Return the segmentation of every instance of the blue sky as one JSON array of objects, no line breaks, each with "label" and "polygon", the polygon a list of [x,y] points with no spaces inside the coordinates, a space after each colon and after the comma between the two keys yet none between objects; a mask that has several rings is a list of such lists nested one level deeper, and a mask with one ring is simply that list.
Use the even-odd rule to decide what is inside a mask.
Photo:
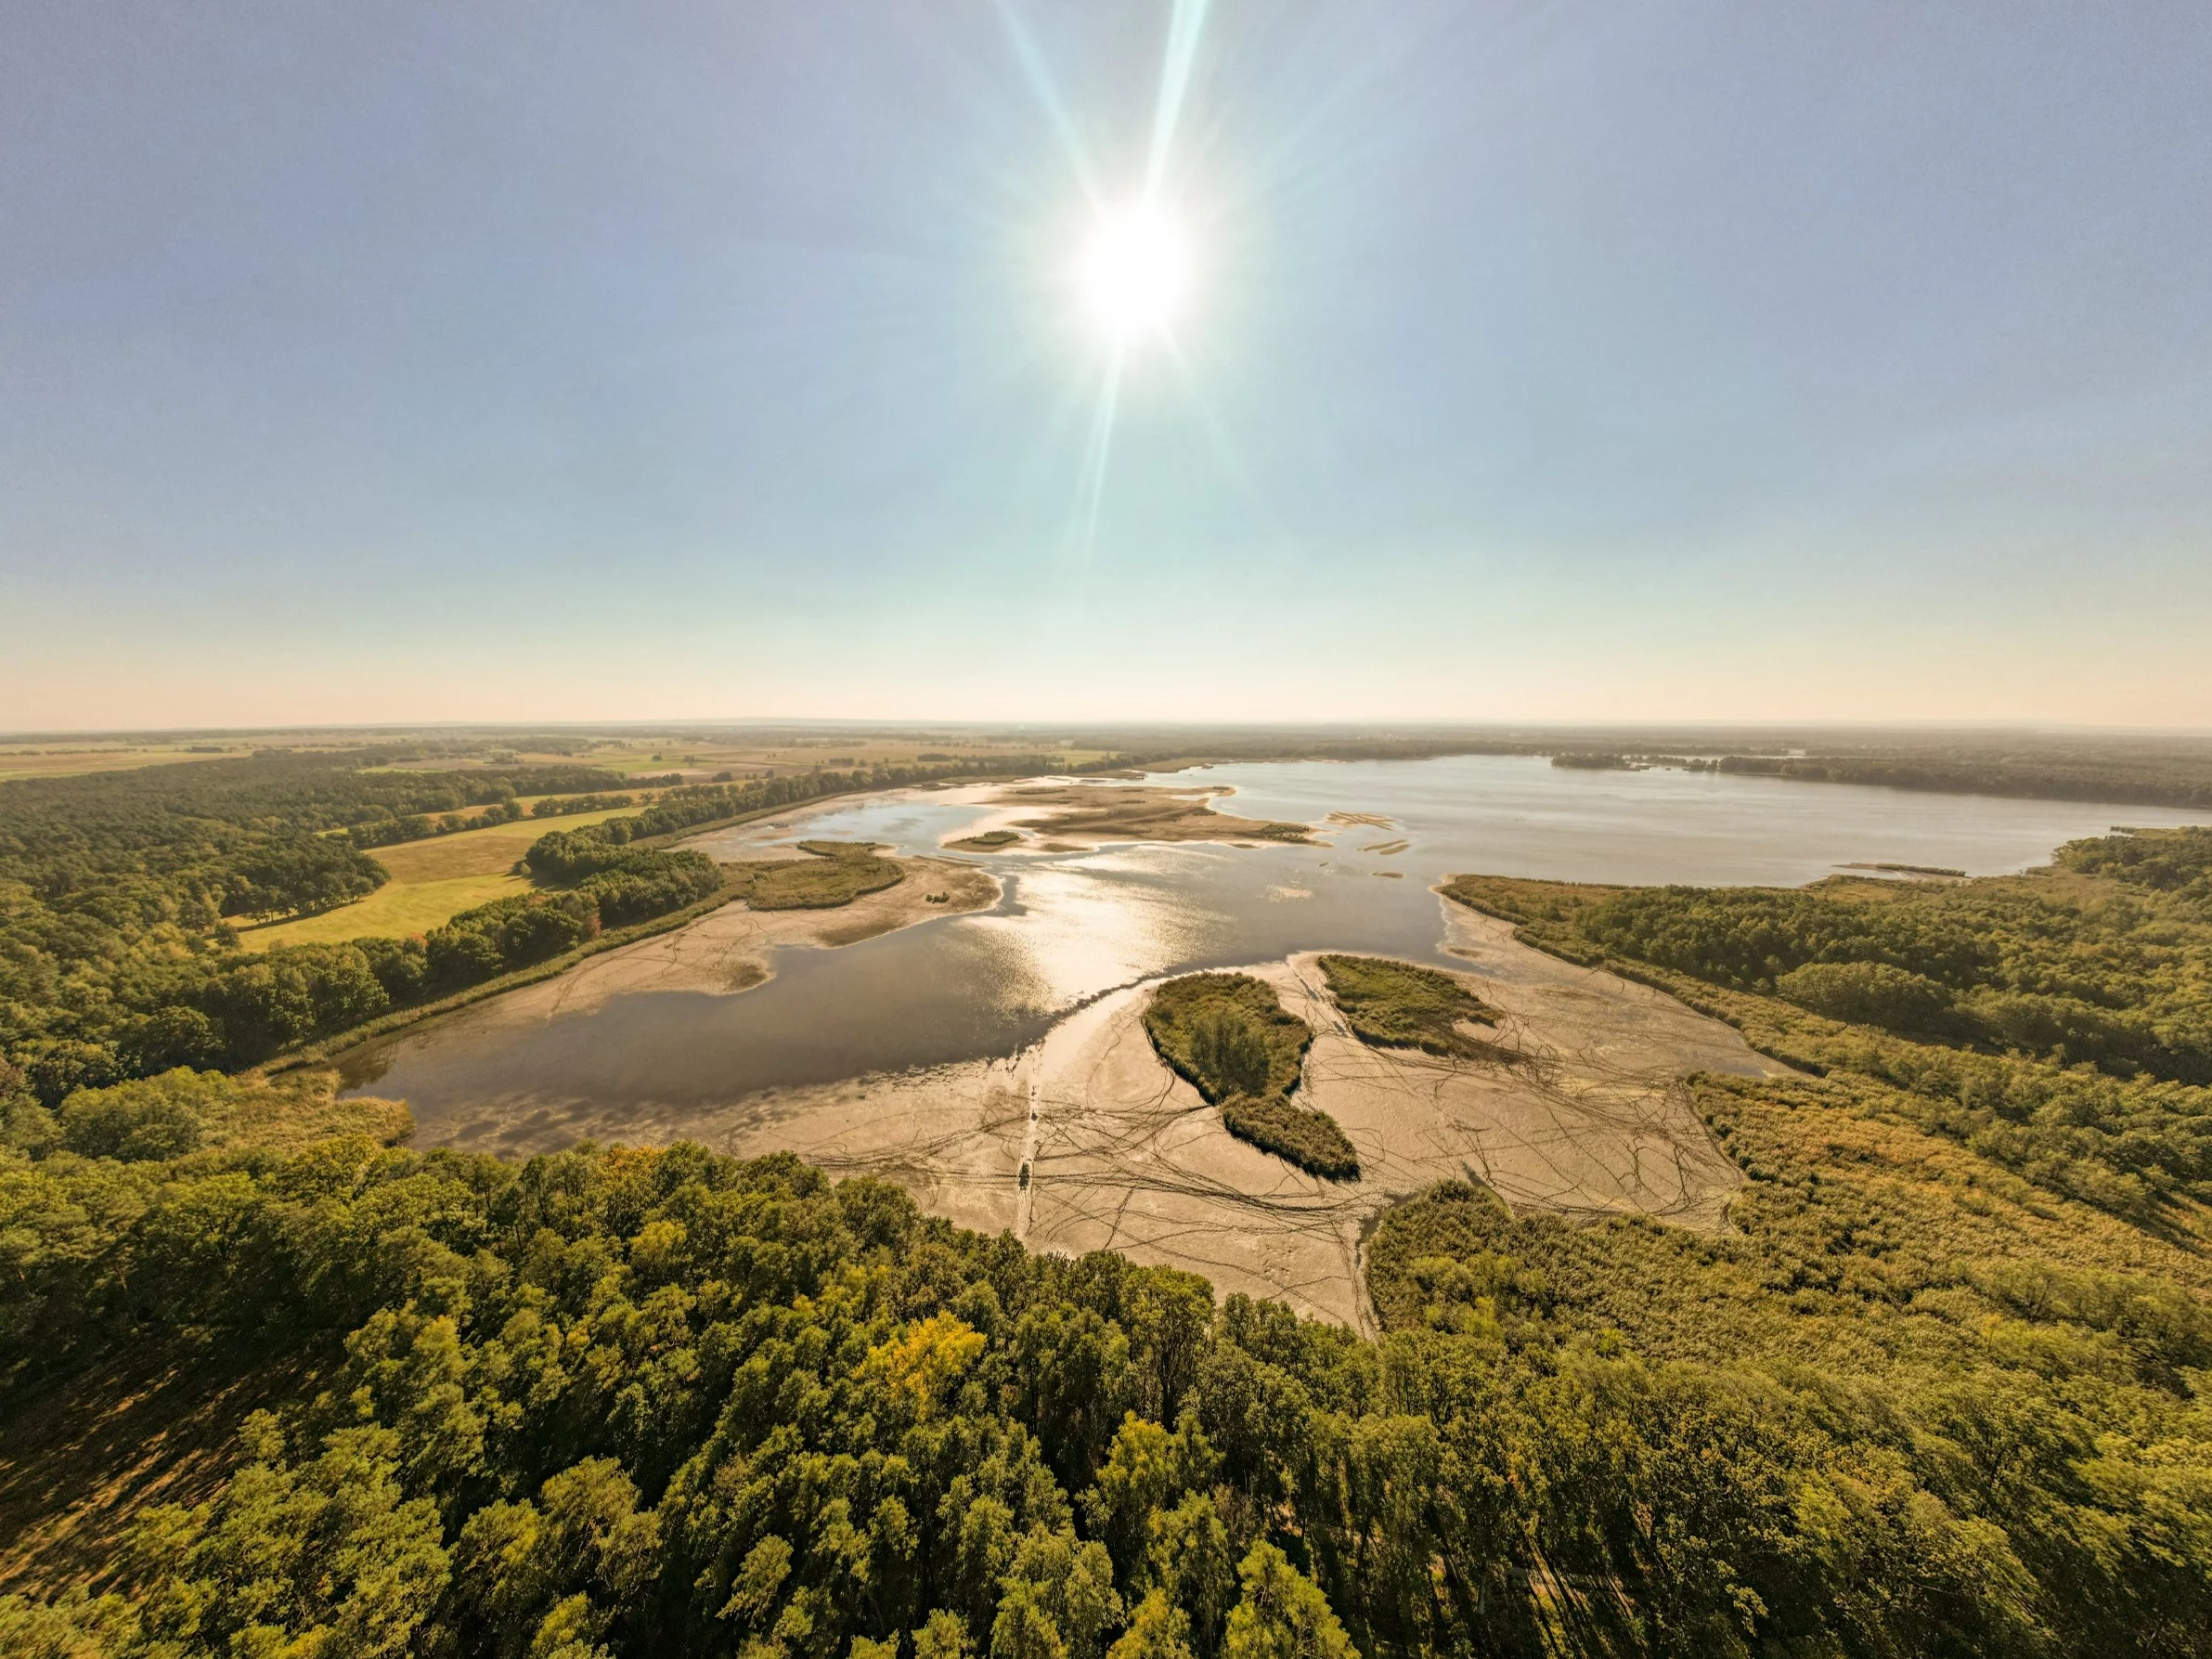
[{"label": "blue sky", "polygon": [[2212,726],[2212,37],[2200,5],[1185,5],[1198,41],[1161,188],[1188,232],[1199,278],[1174,346],[1127,361],[1093,527],[1082,502],[1106,352],[1070,280],[1095,191],[1119,201],[1143,178],[1172,5],[966,0],[655,6],[27,4],[12,8],[0,81],[0,728],[415,719],[705,717],[1990,719]]}]

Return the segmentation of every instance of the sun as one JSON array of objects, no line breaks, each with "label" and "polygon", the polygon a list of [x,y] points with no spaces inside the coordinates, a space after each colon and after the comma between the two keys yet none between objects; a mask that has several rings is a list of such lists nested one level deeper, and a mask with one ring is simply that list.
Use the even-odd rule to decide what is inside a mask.
[{"label": "sun", "polygon": [[1117,344],[1130,344],[1146,337],[1164,335],[1186,305],[1193,279],[1187,242],[1171,214],[1158,205],[1144,203],[1101,214],[1084,247],[1079,269],[1080,286],[1094,320]]}]

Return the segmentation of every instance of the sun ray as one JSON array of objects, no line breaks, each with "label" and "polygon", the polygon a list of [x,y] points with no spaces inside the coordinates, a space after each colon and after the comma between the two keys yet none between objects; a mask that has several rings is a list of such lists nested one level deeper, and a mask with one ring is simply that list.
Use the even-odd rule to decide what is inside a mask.
[{"label": "sun ray", "polygon": [[1101,191],[1074,123],[1039,45],[1010,0],[998,0],[996,9],[1034,96],[1064,149],[1080,191],[1094,207],[1101,200]]},{"label": "sun ray", "polygon": [[[1209,0],[1175,0],[1167,32],[1141,190],[1133,203],[1110,209],[1043,52],[1011,0],[998,0],[996,9],[1033,94],[1065,151],[1079,188],[1093,210],[1094,230],[1078,275],[1106,337],[1106,351],[1070,511],[1066,556],[1080,598],[1085,587],[1098,535],[1129,350],[1141,338],[1169,348],[1184,388],[1191,389],[1189,368],[1168,328],[1184,297],[1191,273],[1179,228],[1162,204]],[[1209,446],[1222,457],[1224,437],[1201,404]]]},{"label": "sun ray", "polygon": [[1166,353],[1204,434],[1214,461],[1232,483],[1247,509],[1270,538],[1278,543],[1287,539],[1286,528],[1271,507],[1257,480],[1236,456],[1228,434],[1201,389],[1197,368],[1181,343],[1171,337],[1165,343]]},{"label": "sun ray", "polygon": [[1124,365],[1124,352],[1118,343],[1108,356],[1080,473],[1071,517],[1068,554],[1079,602],[1083,595],[1096,538]]},{"label": "sun ray", "polygon": [[1145,184],[1145,201],[1156,205],[1165,176],[1208,9],[1208,0],[1176,0],[1169,29]]}]

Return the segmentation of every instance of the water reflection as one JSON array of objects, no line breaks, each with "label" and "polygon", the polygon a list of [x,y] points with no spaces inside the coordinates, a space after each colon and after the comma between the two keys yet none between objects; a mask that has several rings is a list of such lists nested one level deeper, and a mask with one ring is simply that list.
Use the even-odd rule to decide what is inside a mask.
[{"label": "water reflection", "polygon": [[[1154,974],[1274,959],[1298,950],[1344,947],[1442,962],[1436,878],[1466,870],[1590,881],[1801,884],[1853,862],[1947,865],[1988,874],[2040,863],[2057,843],[2112,824],[2195,822],[2203,816],[2145,809],[1941,796],[1711,774],[1580,772],[1515,757],[1437,761],[1227,766],[1186,775],[1190,782],[1233,784],[1239,815],[1321,823],[1331,810],[1374,814],[1391,824],[1340,826],[1319,847],[1134,846],[1081,853],[979,856],[1007,882],[1002,903],[987,914],[939,919],[844,950],[781,949],[770,983],[735,997],[665,992],[619,996],[591,1011],[527,1025],[500,1020],[497,1004],[356,1052],[344,1062],[347,1085],[408,1098],[424,1145],[465,1137],[496,1117],[512,1125],[519,1106],[540,1129],[568,1114],[682,1111],[768,1088],[1014,1052],[1081,1001]],[[807,836],[883,841],[906,853],[933,853],[986,817],[993,787],[880,797],[702,837],[699,844],[726,860]]]}]

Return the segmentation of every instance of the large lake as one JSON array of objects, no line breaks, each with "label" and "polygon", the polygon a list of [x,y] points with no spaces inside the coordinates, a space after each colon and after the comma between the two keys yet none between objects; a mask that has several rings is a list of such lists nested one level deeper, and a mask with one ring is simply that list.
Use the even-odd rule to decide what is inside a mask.
[{"label": "large lake", "polygon": [[[1230,784],[1238,816],[1324,823],[1330,812],[1372,814],[1391,823],[1326,829],[1327,847],[1120,846],[1082,853],[977,858],[1006,879],[1003,900],[990,911],[933,921],[842,950],[781,950],[770,983],[738,995],[644,992],[525,1028],[467,1013],[355,1052],[343,1064],[349,1087],[408,1100],[422,1145],[461,1138],[490,1107],[607,1117],[720,1105],[762,1089],[1015,1052],[1074,1006],[1112,989],[1163,973],[1251,963],[1314,948],[1367,949],[1442,964],[1438,878],[1466,872],[1628,884],[1798,885],[1853,864],[1902,863],[1999,875],[2043,863],[2060,842],[2113,827],[2204,822],[2206,815],[2145,808],[1962,797],[1710,773],[1557,769],[1542,758],[1469,757],[1421,761],[1224,765],[1154,781]],[[978,792],[897,792],[708,836],[693,843],[726,860],[799,836],[878,840],[903,853],[932,853],[987,814]]]}]

